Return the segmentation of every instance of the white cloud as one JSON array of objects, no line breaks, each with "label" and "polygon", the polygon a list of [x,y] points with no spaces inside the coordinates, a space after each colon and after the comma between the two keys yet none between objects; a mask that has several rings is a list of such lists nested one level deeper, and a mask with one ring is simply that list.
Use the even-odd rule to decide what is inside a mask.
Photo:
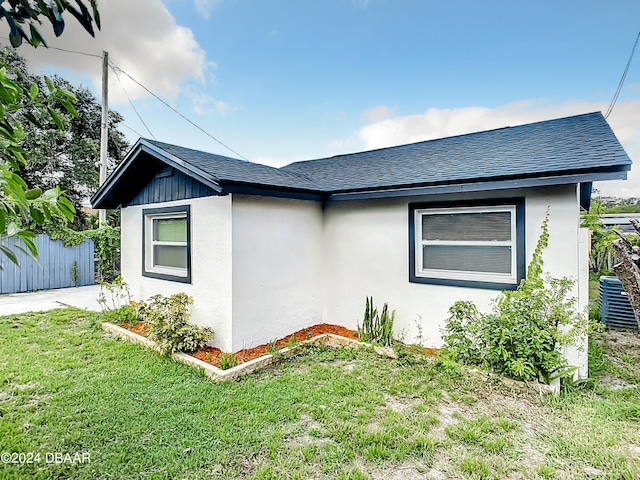
[{"label": "white cloud", "polygon": [[[160,0],[110,0],[99,4],[102,26],[102,31],[97,31],[94,39],[71,17],[66,15],[66,27],[61,37],[55,38],[49,25],[44,24],[41,30],[50,46],[100,55],[103,50],[109,52],[110,60],[155,93],[167,97],[175,97],[184,82],[193,80],[204,83],[216,64],[207,60],[206,52],[198,45],[191,29],[177,24],[175,19]],[[96,91],[100,92],[101,78],[101,59],[68,53],[41,47],[36,49],[24,44],[19,50],[35,71],[45,66],[66,69],[78,74],[91,75]],[[117,103],[127,100],[114,74],[110,71],[110,102]],[[141,98],[149,94],[123,75],[119,75],[131,100]],[[0,25],[0,35],[7,36],[6,21]]]},{"label": "white cloud", "polygon": [[[603,102],[571,101],[555,105],[533,100],[524,100],[495,108],[477,107],[469,107],[453,109],[439,109],[431,108],[420,114],[385,119],[362,127],[357,133],[358,139],[367,150],[475,132],[597,111],[605,111],[609,105]],[[640,99],[617,103],[608,121],[616,135],[634,163],[627,181],[602,182],[596,186],[603,195],[615,195],[623,197],[634,196],[640,197]]]},{"label": "white cloud", "polygon": [[194,0],[194,6],[197,12],[206,20],[210,18],[211,12],[221,4],[223,0]]},{"label": "white cloud", "polygon": [[363,112],[363,116],[370,122],[377,122],[392,117],[395,110],[385,105],[378,105]]},{"label": "white cloud", "polygon": [[221,114],[228,114],[239,110],[239,108],[221,100],[215,98],[197,90],[191,89],[190,88],[185,91],[186,96],[192,101],[194,111],[200,115],[204,115],[216,113]]}]

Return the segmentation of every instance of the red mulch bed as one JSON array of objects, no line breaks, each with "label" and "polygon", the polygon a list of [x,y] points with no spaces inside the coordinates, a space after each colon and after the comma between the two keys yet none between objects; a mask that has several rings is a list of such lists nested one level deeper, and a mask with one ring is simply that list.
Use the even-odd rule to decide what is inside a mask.
[{"label": "red mulch bed", "polygon": [[[293,336],[294,341],[300,342],[322,334],[329,333],[353,339],[357,338],[357,332],[337,325],[323,323],[302,329],[275,341],[275,347],[278,349],[284,348]],[[263,344],[258,346],[234,352],[237,364],[244,363],[259,357],[267,353],[270,344]],[[191,354],[195,358],[219,367],[219,357],[222,352],[220,349],[212,347],[206,347]]]},{"label": "red mulch bed", "polygon": [[[298,342],[304,341],[319,335],[328,333],[352,339],[357,339],[357,332],[338,325],[323,323],[302,329],[268,344],[264,344],[251,348],[240,350],[234,353],[235,358],[238,365],[249,361],[264,355],[268,352],[269,347],[275,343],[275,349],[285,348],[292,338]],[[218,348],[208,346],[190,354],[194,357],[209,364],[219,367],[219,357],[223,352]],[[124,322],[120,326],[140,335],[147,336],[148,332],[148,328],[144,322],[138,322],[132,326]],[[432,356],[437,355],[438,349],[424,347],[425,355]]]},{"label": "red mulch bed", "polygon": [[137,335],[147,336],[148,332],[148,327],[145,322],[140,321],[131,326],[132,325],[126,323],[122,323],[120,326],[124,328],[126,328],[134,333],[139,334]]}]

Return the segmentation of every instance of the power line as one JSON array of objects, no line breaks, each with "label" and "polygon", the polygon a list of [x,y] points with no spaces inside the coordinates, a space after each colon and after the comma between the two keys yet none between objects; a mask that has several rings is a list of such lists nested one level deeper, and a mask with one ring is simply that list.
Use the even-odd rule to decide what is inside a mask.
[{"label": "power line", "polygon": [[[146,87],[121,68],[116,65],[112,62],[110,62],[110,66],[120,81],[117,71],[121,72],[163,104],[181,117],[186,121],[219,144],[244,160],[249,161],[247,158],[221,141],[205,130],[183,114],[169,104],[160,97]],[[92,54],[84,52],[56,47],[47,46],[47,48],[64,52],[102,59],[102,56],[97,54]],[[152,137],[156,138],[143,120],[124,89],[121,82],[123,90],[136,114]],[[142,137],[139,133],[127,126],[131,130],[138,135]],[[10,40],[6,37],[0,37],[1,39]]]},{"label": "power line", "polygon": [[640,38],[640,32],[639,32],[634,44],[632,51],[617,88],[613,98],[609,107],[605,115],[606,119],[610,115],[616,103],[622,87],[626,78],[629,68],[635,52],[636,47]]},{"label": "power line", "polygon": [[121,125],[132,131],[134,133],[140,137],[142,137],[144,136],[123,122],[121,122],[120,125]]},{"label": "power line", "polygon": [[[74,50],[60,48],[58,47],[54,47],[46,45],[45,49],[46,48],[50,50],[55,50],[64,52],[77,54],[91,57],[102,58],[102,56],[97,54],[93,54]],[[8,37],[0,36],[0,39],[7,40],[11,41]]]},{"label": "power line", "polygon": [[47,46],[46,48],[53,50],[56,50],[68,53],[72,53],[86,56],[91,57],[102,58],[102,56],[97,54],[91,54],[89,53],[72,50],[55,47]]},{"label": "power line", "polygon": [[239,157],[247,161],[249,161],[246,157],[242,155],[221,141],[205,130],[169,104],[164,100],[135,79],[129,74],[125,71],[116,65],[111,63],[112,68],[116,68],[122,73],[128,77],[134,82],[167,107],[186,121],[206,135]]},{"label": "power line", "polygon": [[150,130],[146,123],[144,121],[125,90],[124,85],[120,80],[120,78],[117,70],[111,65],[110,65],[118,80],[124,93],[127,98],[129,103],[138,117],[141,122],[144,126],[148,132],[153,138],[153,139],[157,139],[156,138]]}]

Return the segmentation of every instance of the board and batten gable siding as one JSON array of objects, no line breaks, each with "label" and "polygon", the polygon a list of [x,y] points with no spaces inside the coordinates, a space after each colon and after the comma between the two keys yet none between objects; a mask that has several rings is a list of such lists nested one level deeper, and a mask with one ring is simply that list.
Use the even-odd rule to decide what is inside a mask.
[{"label": "board and batten gable siding", "polygon": [[214,190],[191,177],[171,167],[167,167],[158,171],[154,176],[127,204],[127,206],[151,204],[161,203],[212,196],[217,194]]},{"label": "board and batten gable siding", "polygon": [[94,241],[90,239],[86,239],[77,246],[65,246],[61,240],[52,240],[47,234],[38,234],[34,240],[38,251],[38,257],[34,259],[18,249],[10,242],[2,243],[12,250],[19,260],[19,266],[10,261],[5,255],[0,255],[0,294],[4,294],[71,287],[76,286],[76,282],[73,278],[72,273],[74,262],[77,262],[77,286],[95,285]]},{"label": "board and batten gable siding", "polygon": [[194,303],[190,308],[191,315],[190,322],[194,324],[213,328],[215,334],[212,344],[224,351],[231,351],[232,335],[232,320],[231,223],[231,196],[211,196],[153,204],[154,208],[190,205],[191,243],[191,284],[146,277],[142,275],[143,227],[143,210],[149,205],[138,205],[122,208],[122,277],[129,286],[134,300],[145,300],[156,294],[169,295],[180,292],[184,292],[194,298]]},{"label": "board and batten gable siding", "polygon": [[[549,207],[549,245],[543,253],[544,270],[555,277],[569,276],[577,282],[572,293],[577,299],[585,290],[577,284],[585,281],[577,277],[582,264],[579,257],[580,219],[576,184],[563,186],[423,197],[329,202],[324,208],[323,293],[323,321],[339,323],[354,329],[364,313],[365,297],[372,296],[378,309],[387,301],[390,309],[396,310],[395,334],[403,333],[406,342],[420,341],[425,346],[438,347],[442,345],[441,332],[450,307],[457,300],[474,301],[481,311],[489,311],[500,290],[415,283],[409,282],[409,262],[408,217],[409,203],[429,202],[468,201],[496,198],[525,197],[525,235],[526,261],[528,265],[539,237],[542,223]],[[586,358],[569,358],[575,362],[586,362]],[[587,305],[582,298],[579,305]]]},{"label": "board and batten gable siding", "polygon": [[[300,329],[322,322],[322,257],[323,223],[322,204],[316,201],[270,197],[265,196],[232,194],[233,260],[233,351],[252,347],[284,336]],[[341,319],[334,319],[332,323],[340,323]]]}]

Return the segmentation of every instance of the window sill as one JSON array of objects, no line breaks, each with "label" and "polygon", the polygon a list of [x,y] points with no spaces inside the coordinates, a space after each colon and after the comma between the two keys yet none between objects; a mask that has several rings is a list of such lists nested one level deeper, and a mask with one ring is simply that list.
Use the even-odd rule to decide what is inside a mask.
[{"label": "window sill", "polygon": [[185,276],[181,276],[164,273],[153,272],[149,271],[143,271],[142,276],[150,278],[183,283],[191,283],[191,277],[190,273]]},{"label": "window sill", "polygon": [[428,277],[416,276],[412,274],[409,279],[410,283],[430,284],[437,285],[483,289],[496,290],[515,290],[518,285],[511,283],[504,283],[473,280],[449,279]]}]

